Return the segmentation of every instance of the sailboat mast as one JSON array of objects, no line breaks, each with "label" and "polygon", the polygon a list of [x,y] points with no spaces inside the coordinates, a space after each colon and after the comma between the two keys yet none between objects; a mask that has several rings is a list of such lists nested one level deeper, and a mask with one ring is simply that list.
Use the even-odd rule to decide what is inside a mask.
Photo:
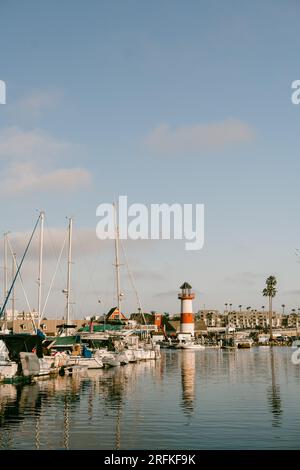
[{"label": "sailboat mast", "polygon": [[121,302],[120,281],[120,276],[119,249],[119,227],[117,223],[117,210],[116,205],[114,202],[114,207],[115,227],[115,261],[116,273],[117,293],[118,310],[121,314]]},{"label": "sailboat mast", "polygon": [[[4,303],[7,295],[8,277],[7,258],[7,237],[8,233],[4,233],[4,300],[3,304]],[[5,316],[4,318],[5,330],[7,327],[7,317],[6,312],[4,312]]]},{"label": "sailboat mast", "polygon": [[[12,292],[12,319],[14,322],[15,318],[15,287],[13,287]],[[15,253],[13,253],[12,256],[12,284],[15,278],[16,273],[15,272]]]},{"label": "sailboat mast", "polygon": [[43,263],[43,254],[44,232],[44,219],[45,215],[43,211],[40,214],[40,237],[39,258],[39,264],[38,285],[38,328],[40,327],[41,317],[41,311],[42,291],[42,285]]},{"label": "sailboat mast", "polygon": [[68,239],[68,256],[67,277],[67,291],[66,298],[67,296],[66,315],[66,324],[68,325],[70,321],[70,306],[71,286],[71,274],[72,254],[72,236],[73,222],[72,218],[69,218]]},{"label": "sailboat mast", "polygon": [[[14,288],[15,283],[18,275],[22,266],[27,253],[32,240],[36,230],[39,221],[39,217],[36,222],[33,230],[30,237],[20,263],[14,276],[13,277],[12,283],[9,289],[8,290],[7,295],[0,311],[0,317],[2,317],[3,313],[4,313],[11,294]],[[14,262],[13,265],[15,264]]]}]

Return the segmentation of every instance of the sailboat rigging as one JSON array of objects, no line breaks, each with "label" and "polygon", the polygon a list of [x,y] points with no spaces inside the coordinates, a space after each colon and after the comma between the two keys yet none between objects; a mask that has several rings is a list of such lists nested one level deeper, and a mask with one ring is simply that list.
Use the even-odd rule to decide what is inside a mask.
[{"label": "sailboat rigging", "polygon": [[39,223],[41,215],[39,215],[32,232],[23,255],[19,265],[15,273],[14,274],[11,285],[4,300],[4,302],[0,311],[0,318],[2,317],[4,313],[11,294],[14,288],[16,280],[19,275],[22,266],[25,259],[30,246],[35,233]]}]

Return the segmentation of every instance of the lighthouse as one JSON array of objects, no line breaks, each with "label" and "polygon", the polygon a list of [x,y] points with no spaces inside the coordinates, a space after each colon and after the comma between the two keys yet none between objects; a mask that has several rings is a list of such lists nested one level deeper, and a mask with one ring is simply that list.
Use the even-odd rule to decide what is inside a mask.
[{"label": "lighthouse", "polygon": [[190,290],[192,289],[191,285],[186,282],[180,287],[181,291],[178,295],[178,297],[181,301],[181,306],[180,329],[180,336],[183,340],[183,337],[189,337],[194,336],[194,320],[193,307],[192,302],[196,295]]}]

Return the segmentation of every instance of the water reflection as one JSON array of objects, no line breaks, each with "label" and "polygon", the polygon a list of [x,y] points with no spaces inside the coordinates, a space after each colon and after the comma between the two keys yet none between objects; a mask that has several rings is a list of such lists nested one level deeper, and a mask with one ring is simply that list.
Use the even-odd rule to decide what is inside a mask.
[{"label": "water reflection", "polygon": [[272,383],[268,390],[268,398],[271,408],[273,415],[273,420],[272,422],[274,427],[281,426],[281,421],[282,407],[280,393],[280,388],[276,381],[276,376],[275,372],[276,368],[275,363],[275,352],[273,346],[270,350],[270,355],[271,377]]},{"label": "water reflection", "polygon": [[182,407],[184,412],[190,417],[194,410],[195,392],[195,386],[196,366],[195,368],[196,360],[196,352],[192,350],[191,351],[183,350],[180,355],[181,357],[181,372],[182,394]]},{"label": "water reflection", "polygon": [[63,446],[65,449],[69,449],[69,402],[67,394],[64,398],[64,415],[63,422],[64,420],[63,439]]},{"label": "water reflection", "polygon": [[38,451],[40,448],[40,415],[38,415],[36,416],[35,429],[35,447]]},{"label": "water reflection", "polygon": [[[289,348],[276,348],[260,349],[254,348],[250,350],[227,351],[217,350],[193,351],[164,351],[161,360],[129,365],[108,370],[89,371],[87,377],[58,377],[24,386],[0,385],[0,449],[83,449],[178,448],[178,441],[183,448],[236,448],[251,448],[250,438],[252,434],[252,448],[276,445],[290,437],[285,446],[298,447],[300,440],[300,413],[298,409],[297,393],[300,383],[299,368],[291,364]],[[264,428],[264,434],[258,439],[256,430]],[[188,416],[190,431],[187,436],[185,427]]]}]

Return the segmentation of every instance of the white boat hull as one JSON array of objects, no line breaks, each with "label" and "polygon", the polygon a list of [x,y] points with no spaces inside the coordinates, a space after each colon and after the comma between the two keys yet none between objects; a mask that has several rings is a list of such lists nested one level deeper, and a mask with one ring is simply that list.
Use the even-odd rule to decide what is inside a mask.
[{"label": "white boat hull", "polygon": [[196,344],[182,344],[179,348],[186,350],[204,350],[205,348],[205,346],[204,345]]},{"label": "white boat hull", "polygon": [[90,370],[93,369],[102,369],[104,365],[102,360],[100,357],[96,356],[89,358],[74,356],[75,357],[70,357],[67,362],[67,366],[69,366],[73,365],[85,367]]}]

